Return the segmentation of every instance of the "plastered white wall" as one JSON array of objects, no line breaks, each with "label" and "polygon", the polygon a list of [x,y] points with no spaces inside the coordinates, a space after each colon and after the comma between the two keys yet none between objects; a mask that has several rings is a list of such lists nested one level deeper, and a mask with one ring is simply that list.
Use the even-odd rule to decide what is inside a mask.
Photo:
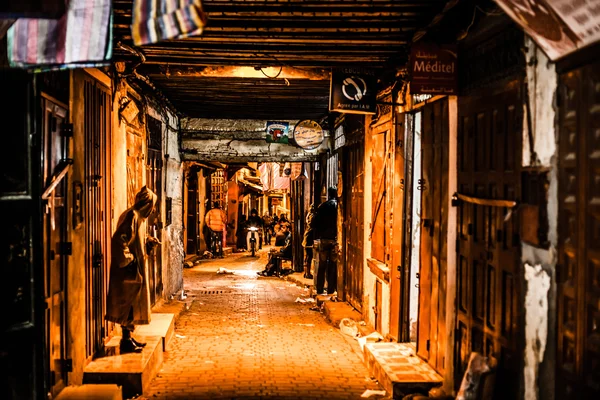
[{"label": "plastered white wall", "polygon": [[526,288],[525,301],[525,320],[526,324],[525,331],[525,368],[524,375],[525,399],[530,400],[534,400],[538,399],[538,377],[539,365],[543,360],[547,344],[548,330],[548,292],[550,288],[551,282],[550,276],[543,270],[541,265],[539,264],[533,266],[525,262],[525,274]]},{"label": "plastered white wall", "polygon": [[556,90],[558,83],[555,66],[535,44],[531,39],[525,38],[527,70],[527,82],[529,101],[529,108],[531,120],[531,128],[533,136],[534,148],[537,155],[537,162],[530,162],[530,140],[528,136],[528,129],[527,108],[524,109],[523,133],[523,166],[550,166],[552,159],[556,152],[555,129],[555,111],[554,107]]},{"label": "plastered white wall", "polygon": [[[418,287],[419,279],[417,278],[420,268],[420,247],[422,199],[421,192],[413,182],[412,193],[412,227],[411,231],[412,235],[412,241],[410,273],[410,306],[409,304],[410,333],[411,341],[416,341],[417,336],[418,324],[419,291]],[[421,143],[421,111],[414,114],[413,125],[414,139],[413,166],[413,175],[415,180],[420,179],[422,174]]]},{"label": "plastered white wall", "polygon": [[[549,228],[548,235],[550,245],[549,249],[537,248],[522,242],[522,261],[525,287],[525,340],[523,382],[524,386],[524,398],[528,400],[553,399],[554,395],[552,389],[554,373],[555,354],[556,306],[556,284],[554,280],[556,268],[556,253],[558,214],[558,188],[556,159],[557,147],[556,118],[556,94],[558,79],[555,66],[535,44],[532,40],[526,37],[526,74],[528,93],[530,122],[527,117],[528,108],[524,106],[523,137],[523,155],[522,166],[527,167],[540,167],[548,171],[547,211]],[[534,144],[535,159],[531,158],[530,141]],[[532,138],[529,137],[528,123],[530,123]]]}]

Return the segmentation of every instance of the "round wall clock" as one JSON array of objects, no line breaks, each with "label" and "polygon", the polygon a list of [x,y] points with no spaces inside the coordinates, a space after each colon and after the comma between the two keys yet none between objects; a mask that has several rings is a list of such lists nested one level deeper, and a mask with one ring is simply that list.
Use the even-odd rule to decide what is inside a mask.
[{"label": "round wall clock", "polygon": [[303,120],[298,123],[294,128],[293,136],[295,141],[298,146],[306,150],[311,150],[315,149],[320,146],[324,139],[324,133],[322,128],[317,122],[310,120]]}]

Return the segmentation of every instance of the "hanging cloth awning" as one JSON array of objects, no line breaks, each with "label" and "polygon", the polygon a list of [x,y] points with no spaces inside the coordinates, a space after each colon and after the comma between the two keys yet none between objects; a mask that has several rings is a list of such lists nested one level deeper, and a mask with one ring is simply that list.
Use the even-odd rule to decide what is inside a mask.
[{"label": "hanging cloth awning", "polygon": [[10,65],[14,67],[41,71],[57,69],[87,67],[97,67],[109,64],[112,54],[112,42],[111,0],[69,0],[65,14],[58,19],[46,19],[26,18],[18,19],[8,31],[8,57]]},{"label": "hanging cloth awning", "polygon": [[193,36],[197,36],[201,34],[205,25],[207,20],[206,15],[203,11],[200,0],[135,0],[133,10],[132,37],[135,45],[138,46],[154,43],[170,39],[178,39]]}]

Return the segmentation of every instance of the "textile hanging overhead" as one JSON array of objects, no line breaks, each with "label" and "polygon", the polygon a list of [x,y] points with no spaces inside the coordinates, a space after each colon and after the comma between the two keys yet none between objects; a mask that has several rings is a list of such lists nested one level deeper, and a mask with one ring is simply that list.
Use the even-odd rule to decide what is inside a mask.
[{"label": "textile hanging overhead", "polygon": [[134,0],[132,32],[132,37],[135,45],[138,46],[154,43],[171,39],[176,39],[200,35],[202,32],[207,20],[206,15],[203,11],[200,0]]},{"label": "textile hanging overhead", "polygon": [[66,13],[60,19],[18,19],[8,31],[8,58],[11,66],[39,71],[68,68],[95,67],[109,64],[112,54],[112,31],[111,0],[69,0]]}]

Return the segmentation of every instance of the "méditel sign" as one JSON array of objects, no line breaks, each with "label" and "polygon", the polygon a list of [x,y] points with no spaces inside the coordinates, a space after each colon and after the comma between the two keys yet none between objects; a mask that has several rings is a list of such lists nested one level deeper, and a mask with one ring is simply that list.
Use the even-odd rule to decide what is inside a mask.
[{"label": "m\u00e9ditel sign", "polygon": [[341,68],[332,70],[330,92],[330,101],[329,110],[343,113],[366,114],[376,114],[376,86],[377,82],[374,70],[358,68]]},{"label": "m\u00e9ditel sign", "polygon": [[457,94],[458,85],[457,64],[457,47],[454,45],[440,46],[432,44],[421,44],[417,43],[412,46],[410,58],[411,86],[411,94],[452,95]]}]

